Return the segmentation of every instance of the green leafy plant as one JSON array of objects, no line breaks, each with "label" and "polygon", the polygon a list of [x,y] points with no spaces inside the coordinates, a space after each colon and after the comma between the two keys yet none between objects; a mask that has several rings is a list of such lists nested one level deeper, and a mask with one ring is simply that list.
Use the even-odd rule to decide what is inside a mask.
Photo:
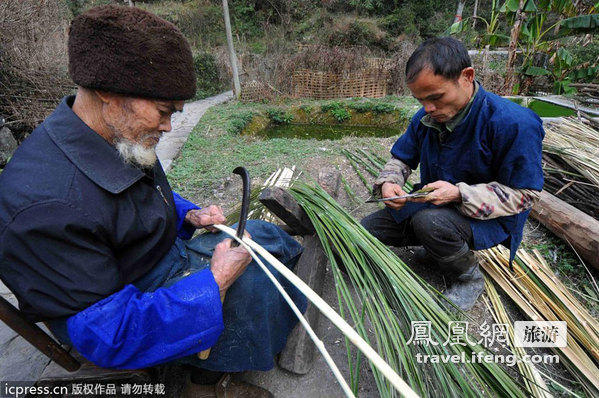
[{"label": "green leafy plant", "polygon": [[348,102],[347,107],[359,113],[372,112],[378,114],[388,114],[393,113],[396,109],[395,105],[389,103],[385,103],[370,101],[361,101],[357,102]]},{"label": "green leafy plant", "polygon": [[238,134],[242,132],[245,127],[249,124],[255,115],[255,113],[251,111],[244,111],[231,115],[227,128],[227,132],[234,134]]},{"label": "green leafy plant", "polygon": [[225,86],[223,80],[220,75],[220,72],[215,57],[211,54],[203,51],[202,53],[196,54],[193,59],[197,82],[197,90],[194,99],[202,99],[219,93],[223,91]]},{"label": "green leafy plant", "polygon": [[321,107],[322,112],[325,113],[329,112],[339,123],[351,119],[351,111],[344,106],[338,102],[332,102],[328,104],[323,104]]},{"label": "green leafy plant", "polygon": [[[597,14],[581,15],[575,15],[579,12],[572,0],[544,0],[536,2],[527,0],[521,11],[527,16],[523,21],[518,38],[518,46],[522,52],[523,58],[519,70],[522,76],[520,80],[519,90],[526,93],[533,79],[540,76],[551,76],[554,83],[554,92],[558,94],[569,93],[575,91],[568,86],[572,79],[571,72],[577,67],[570,52],[565,49],[560,40],[563,37],[599,31],[599,21]],[[519,0],[508,0],[501,9],[505,14],[509,24],[514,22],[519,8]],[[549,64],[538,65],[539,54],[544,54]],[[595,7],[591,7],[592,12]]]},{"label": "green leafy plant", "polygon": [[397,109],[394,105],[386,103],[378,103],[373,106],[372,110],[374,113],[383,114],[388,114],[393,112]]},{"label": "green leafy plant", "polygon": [[289,124],[293,121],[294,117],[290,112],[284,112],[283,110],[279,109],[267,109],[266,113],[272,122],[279,125]]},{"label": "green leafy plant", "polygon": [[492,0],[491,7],[491,14],[488,20],[479,16],[474,16],[466,18],[461,21],[454,23],[449,29],[447,33],[453,35],[471,30],[474,21],[482,21],[485,27],[485,31],[481,38],[480,44],[483,46],[487,45],[492,46],[502,45],[508,42],[510,38],[506,35],[498,32],[499,24],[499,18],[501,14],[498,2],[498,0]]},{"label": "green leafy plant", "polygon": [[311,105],[306,104],[302,104],[301,106],[300,104],[300,109],[306,113],[306,114],[310,114],[312,112],[313,108]]}]

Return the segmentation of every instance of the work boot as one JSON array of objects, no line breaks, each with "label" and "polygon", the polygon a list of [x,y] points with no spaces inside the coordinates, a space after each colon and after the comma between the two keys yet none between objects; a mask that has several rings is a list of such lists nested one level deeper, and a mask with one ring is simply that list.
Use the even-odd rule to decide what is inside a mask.
[{"label": "work boot", "polygon": [[225,373],[217,383],[208,385],[202,384],[196,384],[188,382],[181,395],[181,398],[273,398],[274,396],[268,390],[240,380],[233,380],[231,373]]},{"label": "work boot", "polygon": [[464,311],[468,311],[473,307],[477,300],[484,290],[484,279],[477,263],[468,270],[457,277],[453,282],[449,289],[444,293],[445,297],[455,304],[458,307]]},{"label": "work boot", "polygon": [[453,282],[443,295],[463,311],[467,311],[471,309],[480,295],[484,290],[484,281],[483,276],[479,268],[479,264],[477,259],[473,252],[465,245],[456,255],[444,258],[438,261],[444,272],[453,275]]}]

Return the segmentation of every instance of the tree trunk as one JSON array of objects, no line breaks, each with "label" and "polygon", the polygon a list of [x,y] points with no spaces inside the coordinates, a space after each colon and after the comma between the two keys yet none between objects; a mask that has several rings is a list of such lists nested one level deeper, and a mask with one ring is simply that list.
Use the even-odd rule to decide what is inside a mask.
[{"label": "tree trunk", "polygon": [[237,58],[235,52],[233,43],[232,32],[229,13],[229,9],[227,0],[222,0],[223,10],[226,32],[227,41],[229,52],[232,71],[234,86],[234,90],[236,98],[240,99],[241,92],[239,76],[237,64]]},{"label": "tree trunk", "polygon": [[473,16],[472,21],[473,19],[472,25],[472,29],[475,29],[476,25],[476,21],[478,5],[478,0],[475,0],[473,12]]},{"label": "tree trunk", "polygon": [[585,263],[599,270],[599,223],[597,220],[567,203],[542,190],[539,201],[533,208],[530,215],[544,225],[560,238],[569,242]]},{"label": "tree trunk", "polygon": [[458,5],[455,17],[454,23],[456,23],[462,21],[462,16],[465,3],[465,1],[460,1],[462,0],[458,1]]},{"label": "tree trunk", "polygon": [[512,95],[516,79],[516,76],[514,70],[514,66],[516,58],[516,53],[521,25],[525,15],[523,11],[524,4],[524,0],[520,0],[517,12],[516,13],[515,22],[510,35],[510,42],[508,52],[508,59],[506,67],[506,72],[504,88],[504,95]]}]

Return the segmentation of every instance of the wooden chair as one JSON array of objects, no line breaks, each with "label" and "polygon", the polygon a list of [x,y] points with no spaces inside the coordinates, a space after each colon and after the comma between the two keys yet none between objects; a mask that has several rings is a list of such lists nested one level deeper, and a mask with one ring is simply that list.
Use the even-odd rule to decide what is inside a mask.
[{"label": "wooden chair", "polygon": [[59,344],[38,326],[30,321],[14,306],[0,295],[0,318],[3,322],[40,351],[67,371],[73,372],[77,370],[81,367],[81,363],[71,355]]},{"label": "wooden chair", "polygon": [[38,380],[38,384],[59,384],[63,382],[114,380],[133,380],[141,382],[149,382],[152,375],[149,369],[134,370],[118,370],[99,368],[83,357],[75,350],[71,348],[64,348],[40,327],[26,318],[19,310],[0,295],[0,320],[2,321],[19,335],[45,355],[52,361],[44,370]]}]

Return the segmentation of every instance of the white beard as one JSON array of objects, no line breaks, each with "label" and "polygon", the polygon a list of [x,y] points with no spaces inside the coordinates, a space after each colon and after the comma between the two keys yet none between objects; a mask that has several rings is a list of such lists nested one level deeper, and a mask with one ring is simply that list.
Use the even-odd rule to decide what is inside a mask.
[{"label": "white beard", "polygon": [[150,168],[157,162],[157,156],[155,151],[155,147],[146,148],[141,144],[125,140],[119,140],[115,145],[117,150],[122,158],[125,162],[145,168]]}]

